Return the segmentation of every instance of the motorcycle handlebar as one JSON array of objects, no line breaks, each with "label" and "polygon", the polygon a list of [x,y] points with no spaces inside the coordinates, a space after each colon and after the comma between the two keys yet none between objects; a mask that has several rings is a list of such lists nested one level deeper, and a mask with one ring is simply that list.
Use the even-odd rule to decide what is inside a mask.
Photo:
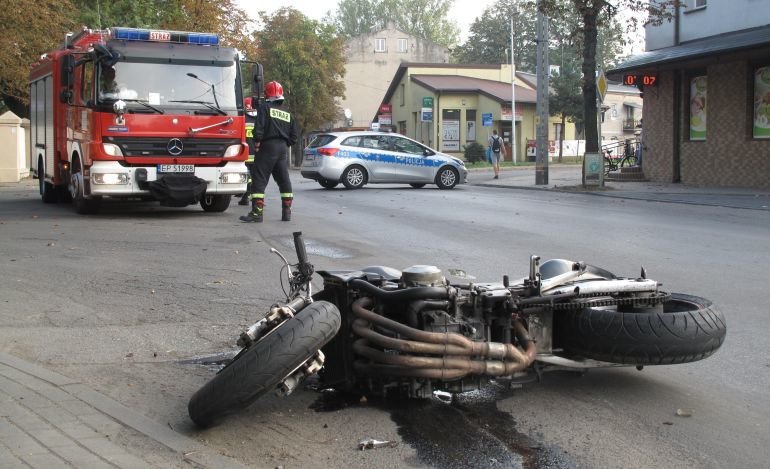
[{"label": "motorcycle handlebar", "polygon": [[307,263],[307,256],[305,244],[302,236],[302,232],[293,232],[294,243],[298,261],[300,265]]},{"label": "motorcycle handlebar", "polygon": [[302,232],[293,232],[294,243],[298,261],[298,270],[302,276],[309,280],[313,273],[313,266],[308,261],[305,243],[302,236]]}]

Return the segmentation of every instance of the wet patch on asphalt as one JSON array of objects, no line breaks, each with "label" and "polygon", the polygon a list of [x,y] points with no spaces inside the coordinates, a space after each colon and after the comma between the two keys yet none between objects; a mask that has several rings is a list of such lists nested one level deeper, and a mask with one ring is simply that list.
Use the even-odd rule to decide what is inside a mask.
[{"label": "wet patch on asphalt", "polygon": [[340,411],[348,407],[369,406],[388,412],[398,428],[402,441],[415,449],[421,461],[431,466],[445,468],[508,467],[565,469],[577,467],[560,449],[545,447],[533,439],[515,430],[516,421],[509,413],[498,410],[496,401],[507,396],[497,394],[495,390],[465,393],[454,397],[450,404],[437,399],[368,398],[362,401],[361,395],[323,390],[320,396],[310,407],[318,412]]}]

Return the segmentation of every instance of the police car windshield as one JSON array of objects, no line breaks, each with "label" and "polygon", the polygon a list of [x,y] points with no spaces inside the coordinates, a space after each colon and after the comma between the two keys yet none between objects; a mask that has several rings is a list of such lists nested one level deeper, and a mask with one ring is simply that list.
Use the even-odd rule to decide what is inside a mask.
[{"label": "police car windshield", "polygon": [[[212,64],[187,61],[183,63],[148,63],[133,61],[120,61],[112,67],[104,65],[100,66],[97,90],[99,103],[111,103],[118,99],[122,99],[128,102],[143,102],[168,112],[212,113],[212,107],[207,103],[213,103],[212,86],[216,93],[217,114],[237,115],[237,70],[234,62]],[[194,74],[197,79],[191,79],[190,74]]]}]

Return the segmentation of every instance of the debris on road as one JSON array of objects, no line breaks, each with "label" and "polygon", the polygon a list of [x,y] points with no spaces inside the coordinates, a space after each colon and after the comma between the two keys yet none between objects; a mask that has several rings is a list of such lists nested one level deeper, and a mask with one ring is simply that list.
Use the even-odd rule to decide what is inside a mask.
[{"label": "debris on road", "polygon": [[359,444],[359,450],[374,449],[386,447],[392,448],[398,446],[398,442],[385,440],[377,440],[372,438],[368,438],[370,439],[362,440]]},{"label": "debris on road", "polygon": [[679,408],[681,409],[677,409],[676,414],[676,416],[683,417],[690,417],[694,414],[692,410],[684,409]]}]

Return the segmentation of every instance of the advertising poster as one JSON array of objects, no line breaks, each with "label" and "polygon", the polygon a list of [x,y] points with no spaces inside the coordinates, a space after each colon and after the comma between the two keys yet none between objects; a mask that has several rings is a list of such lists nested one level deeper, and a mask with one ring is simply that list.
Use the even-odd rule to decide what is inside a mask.
[{"label": "advertising poster", "polygon": [[690,83],[690,140],[706,140],[707,111],[707,76],[699,76],[692,79]]},{"label": "advertising poster", "polygon": [[753,137],[756,138],[766,139],[770,138],[770,66],[760,68],[755,72],[754,81],[755,88],[754,97],[753,132]]},{"label": "advertising poster", "polygon": [[459,120],[444,120],[442,123],[442,151],[460,151],[460,124]]}]

